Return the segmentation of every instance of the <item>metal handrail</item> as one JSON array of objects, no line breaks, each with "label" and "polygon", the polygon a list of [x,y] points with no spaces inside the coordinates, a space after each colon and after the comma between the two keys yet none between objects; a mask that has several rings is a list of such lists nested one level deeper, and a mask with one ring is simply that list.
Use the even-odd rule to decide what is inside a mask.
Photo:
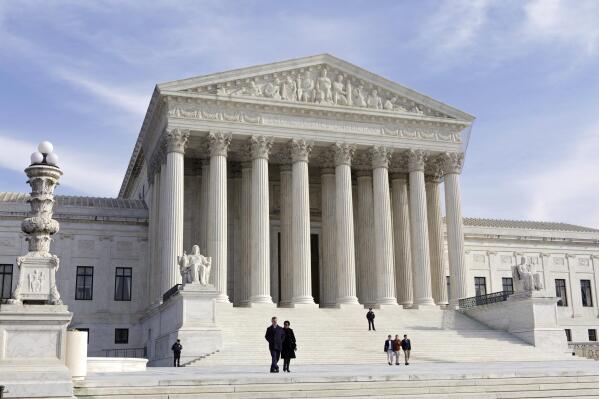
[{"label": "metal handrail", "polygon": [[147,358],[147,347],[141,348],[125,348],[103,349],[100,351],[104,357],[109,357],[132,358]]},{"label": "metal handrail", "polygon": [[164,303],[173,296],[177,294],[181,285],[182,284],[176,284],[163,294],[163,303]]},{"label": "metal handrail", "polygon": [[513,294],[513,291],[502,291],[473,297],[465,298],[459,300],[459,309],[466,309],[481,305],[485,305],[490,304],[502,302],[507,300],[509,296]]}]

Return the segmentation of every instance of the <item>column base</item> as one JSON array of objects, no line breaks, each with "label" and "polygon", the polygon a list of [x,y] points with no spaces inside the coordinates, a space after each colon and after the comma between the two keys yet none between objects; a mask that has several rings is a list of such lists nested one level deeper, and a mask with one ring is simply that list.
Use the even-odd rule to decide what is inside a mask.
[{"label": "column base", "polygon": [[405,309],[410,309],[412,307],[413,303],[411,302],[402,302],[404,303],[399,303],[399,306],[403,307]]},{"label": "column base", "polygon": [[377,309],[404,309],[401,307],[396,303],[382,303],[380,304],[376,304],[370,307]]},{"label": "column base", "polygon": [[315,303],[293,303],[289,306],[287,307],[292,308],[313,308],[315,309],[319,307],[319,305]]},{"label": "column base", "polygon": [[339,307],[339,305],[360,305],[360,304],[357,297],[355,296],[347,296],[349,297],[337,298],[336,305],[336,307]]},{"label": "column base", "polygon": [[291,308],[292,306],[292,302],[290,301],[280,301],[278,305],[279,308]]},{"label": "column base", "polygon": [[291,306],[295,307],[297,305],[316,305],[312,296],[300,296],[292,298],[291,302]]},{"label": "column base", "polygon": [[398,306],[396,298],[377,298],[377,299],[374,304],[375,307],[384,306]]},{"label": "column base", "polygon": [[357,309],[361,310],[365,308],[364,307],[362,304],[356,303],[355,304],[351,303],[341,303],[335,305],[335,308],[340,309]]},{"label": "column base", "polygon": [[268,298],[269,301],[265,301],[261,300],[262,301],[257,301],[253,300],[250,302],[248,307],[253,308],[276,308],[276,304],[272,302],[272,298],[271,300],[269,296]]},{"label": "column base", "polygon": [[219,294],[215,299],[216,302],[219,303],[230,303],[228,295],[223,295]]},{"label": "column base", "polygon": [[411,309],[430,309],[437,308],[437,307],[432,298],[423,298],[419,299],[416,299],[412,305]]}]

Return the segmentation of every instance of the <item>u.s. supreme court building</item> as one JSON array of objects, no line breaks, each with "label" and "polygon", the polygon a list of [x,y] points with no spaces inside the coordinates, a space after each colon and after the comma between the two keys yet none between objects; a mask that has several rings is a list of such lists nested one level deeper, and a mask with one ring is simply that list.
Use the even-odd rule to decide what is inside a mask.
[{"label": "u.s. supreme court building", "polygon": [[[466,218],[462,216],[460,179],[473,116],[332,56],[325,54],[175,81],[156,85],[117,198],[58,197],[55,216],[62,226],[52,245],[62,262],[57,277],[62,298],[74,314],[72,327],[89,330],[89,353],[98,355],[117,348],[144,348],[149,358],[165,357],[173,338],[155,318],[181,279],[177,258],[197,244],[202,254],[213,258],[210,280],[217,293],[214,316],[242,318],[265,309],[265,314],[297,310],[297,321],[306,314],[334,316],[331,312],[372,307],[418,319],[418,315],[454,313],[459,299],[513,290],[512,268],[522,256],[542,278],[546,291],[558,298],[557,321],[566,338],[576,341],[595,340],[598,323],[599,230],[566,224]],[[2,297],[8,298],[16,283],[15,258],[26,250],[19,224],[27,211],[27,194],[0,193],[0,286]],[[258,321],[261,328],[268,324],[268,317]]]}]

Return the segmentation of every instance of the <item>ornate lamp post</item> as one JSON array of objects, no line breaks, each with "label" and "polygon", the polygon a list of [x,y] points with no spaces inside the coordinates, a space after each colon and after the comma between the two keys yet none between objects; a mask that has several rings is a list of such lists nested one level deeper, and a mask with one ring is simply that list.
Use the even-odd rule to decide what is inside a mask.
[{"label": "ornate lamp post", "polygon": [[24,170],[29,179],[27,183],[31,186],[31,195],[28,201],[31,207],[30,216],[23,221],[21,227],[23,232],[27,234],[28,248],[28,253],[17,258],[17,265],[19,269],[19,276],[17,285],[12,296],[11,303],[21,303],[26,302],[33,303],[62,304],[56,285],[55,274],[59,267],[59,257],[50,253],[51,236],[58,232],[59,224],[56,220],[52,219],[54,203],[54,190],[63,173],[57,165],[58,157],[53,151],[51,142],[45,141],[38,145],[38,151],[31,154],[31,165]]}]

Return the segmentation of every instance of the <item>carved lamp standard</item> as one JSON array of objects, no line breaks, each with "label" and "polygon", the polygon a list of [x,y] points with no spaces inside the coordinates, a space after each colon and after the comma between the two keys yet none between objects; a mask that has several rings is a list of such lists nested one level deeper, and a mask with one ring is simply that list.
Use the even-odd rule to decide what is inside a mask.
[{"label": "carved lamp standard", "polygon": [[24,170],[29,179],[27,183],[31,186],[31,195],[28,201],[31,207],[30,215],[22,223],[21,227],[23,232],[27,234],[28,248],[28,253],[17,258],[17,265],[19,269],[19,275],[17,285],[9,302],[14,303],[21,303],[26,302],[33,303],[62,304],[56,285],[55,275],[59,265],[59,257],[50,253],[51,236],[59,231],[59,224],[56,220],[52,219],[54,203],[54,189],[63,173],[57,165],[58,157],[53,151],[52,143],[44,141],[38,145],[38,152],[31,153],[31,165]]}]

